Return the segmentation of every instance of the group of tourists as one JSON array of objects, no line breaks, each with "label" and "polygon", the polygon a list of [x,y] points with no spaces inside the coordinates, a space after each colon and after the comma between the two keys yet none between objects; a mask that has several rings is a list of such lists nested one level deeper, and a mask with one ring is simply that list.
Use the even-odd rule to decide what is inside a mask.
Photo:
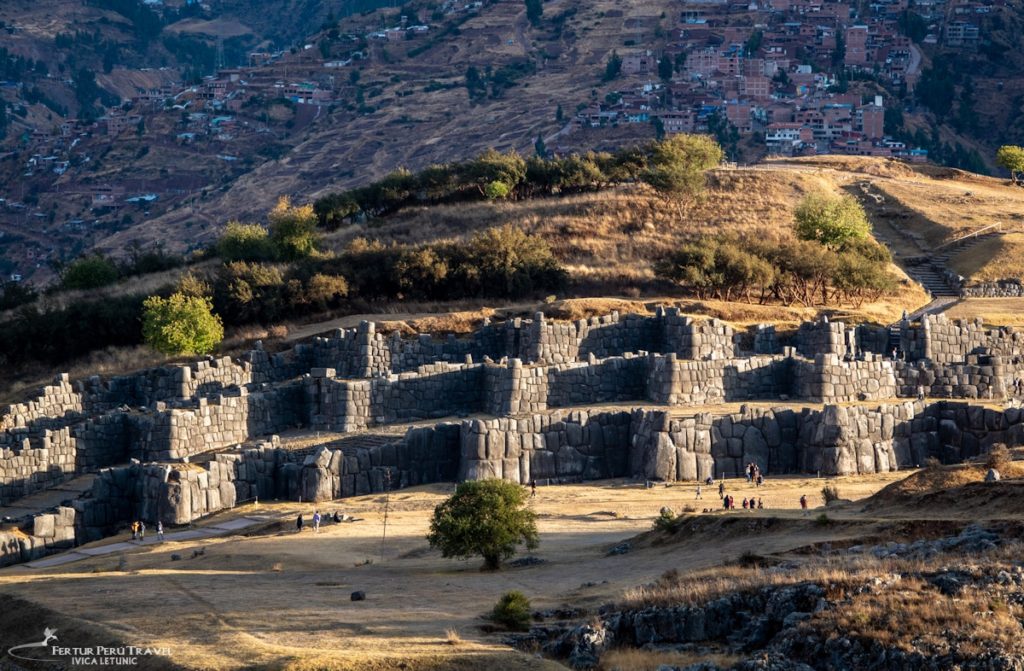
[{"label": "group of tourists", "polygon": [[[312,517],[312,528],[315,533],[318,533],[322,522],[329,521],[336,523],[344,522],[344,517],[340,512],[336,511],[332,514],[322,515],[317,509]],[[301,532],[305,524],[304,517],[302,513],[297,516],[296,523],[296,531]]]},{"label": "group of tourists", "polygon": [[[764,509],[763,499],[759,496],[755,501],[754,497],[747,498],[743,497],[741,505],[744,510],[752,510]],[[723,497],[723,505],[725,510],[735,510],[736,508],[735,497],[730,494]]]},{"label": "group of tourists", "polygon": [[[132,541],[144,542],[146,527],[145,522],[141,519],[132,522],[130,526],[132,537]],[[156,530],[157,538],[161,543],[164,539],[164,531],[162,522],[158,520],[156,524]]]},{"label": "group of tourists", "polygon": [[748,483],[754,482],[758,488],[762,485],[764,481],[763,475],[759,467],[756,463],[752,462],[747,464],[745,471],[745,475]]}]

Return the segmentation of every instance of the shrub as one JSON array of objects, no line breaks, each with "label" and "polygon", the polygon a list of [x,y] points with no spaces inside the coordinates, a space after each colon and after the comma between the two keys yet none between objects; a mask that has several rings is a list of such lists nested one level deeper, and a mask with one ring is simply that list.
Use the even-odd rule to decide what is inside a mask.
[{"label": "shrub", "polygon": [[695,195],[703,189],[706,171],[722,162],[724,153],[716,141],[709,136],[703,135],[674,134],[670,137],[653,144],[647,169],[642,178],[656,189],[666,195],[675,196]]},{"label": "shrub", "polygon": [[[552,290],[560,288],[566,279],[565,272],[555,258],[547,242],[536,236],[532,236],[511,225],[490,229],[474,236],[466,246],[466,255],[454,273],[467,288],[476,288],[473,293],[515,298],[538,290]],[[449,246],[448,251],[457,257],[454,249]]]},{"label": "shrub", "polygon": [[239,261],[226,264],[220,269],[213,288],[213,302],[217,310],[229,324],[238,325],[252,323],[268,323],[279,320],[286,311],[288,303],[287,288],[284,276],[279,268],[271,265]]},{"label": "shrub", "polygon": [[832,521],[826,513],[821,513],[815,518],[814,523],[818,526],[828,526]]},{"label": "shrub", "polygon": [[529,600],[522,592],[514,590],[504,593],[492,610],[491,619],[495,622],[515,631],[523,631],[528,629],[531,617],[531,606]]},{"label": "shrub", "polygon": [[286,260],[296,260],[315,255],[319,242],[319,235],[316,230],[317,220],[311,205],[292,206],[288,197],[282,197],[268,215],[270,227],[270,237],[279,257]]},{"label": "shrub", "polygon": [[486,569],[498,569],[501,561],[514,555],[518,545],[523,544],[529,549],[535,548],[538,543],[535,514],[526,507],[526,489],[503,479],[460,482],[452,496],[435,508],[427,538],[431,546],[441,549],[443,557],[466,558],[477,555],[483,556]]},{"label": "shrub", "polygon": [[485,185],[484,190],[485,197],[489,200],[501,200],[507,198],[510,192],[509,186],[503,182],[495,180]]},{"label": "shrub", "polygon": [[212,312],[212,306],[209,299],[176,293],[165,299],[158,296],[151,296],[144,302],[143,335],[146,343],[158,351],[172,355],[192,355],[209,353],[223,340],[224,331],[221,319]]},{"label": "shrub", "polygon": [[865,239],[869,236],[871,228],[863,209],[857,201],[850,195],[833,196],[825,194],[810,194],[799,203],[795,211],[796,233],[801,239],[816,241],[834,250],[840,249],[845,245],[852,242]]},{"label": "shrub", "polygon": [[101,256],[96,255],[79,258],[68,265],[61,275],[61,285],[67,289],[96,289],[116,282],[120,276],[119,270],[114,262]]},{"label": "shrub", "polygon": [[671,509],[666,507],[661,509],[659,516],[655,518],[652,526],[653,530],[660,531],[666,531],[671,530],[676,519],[676,515]]},{"label": "shrub", "polygon": [[821,491],[822,496],[826,505],[840,500],[840,493],[835,485],[830,484],[823,487]]},{"label": "shrub", "polygon": [[1012,460],[1012,456],[1007,446],[1000,443],[992,446],[986,457],[985,466],[989,469],[993,469],[1005,475],[1007,468]]},{"label": "shrub", "polygon": [[228,223],[224,231],[215,244],[215,253],[226,262],[239,261],[267,261],[275,259],[277,255],[274,243],[270,239],[269,231],[263,226],[258,224],[243,224],[236,221]]}]

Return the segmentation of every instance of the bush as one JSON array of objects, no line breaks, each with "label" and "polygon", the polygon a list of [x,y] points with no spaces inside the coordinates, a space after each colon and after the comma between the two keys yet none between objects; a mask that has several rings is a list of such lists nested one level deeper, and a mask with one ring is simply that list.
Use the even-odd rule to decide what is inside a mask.
[{"label": "bush", "polygon": [[507,198],[510,193],[510,187],[501,181],[492,181],[485,185],[484,190],[485,197],[489,200],[501,200]]},{"label": "bush", "polygon": [[209,299],[176,293],[165,299],[158,296],[152,296],[144,302],[143,335],[146,343],[160,352],[171,355],[192,355],[209,353],[223,340],[224,331],[221,319],[212,312],[212,306]]},{"label": "bush", "polygon": [[309,257],[316,253],[320,235],[316,232],[317,220],[311,205],[299,206],[292,206],[288,197],[282,197],[268,216],[270,227],[270,238],[279,257],[285,260],[295,260]]},{"label": "bush", "polygon": [[831,484],[823,487],[821,491],[822,496],[826,505],[840,500],[840,495],[836,486]]},{"label": "bush", "polygon": [[832,521],[826,513],[821,513],[815,518],[814,523],[818,526],[826,526],[830,525]]},{"label": "bush", "polygon": [[74,261],[65,268],[61,275],[61,285],[67,289],[95,289],[112,284],[119,279],[120,273],[116,264],[112,261],[97,255],[80,258]]},{"label": "bush", "polygon": [[658,531],[666,531],[671,530],[677,517],[671,509],[666,507],[661,509],[659,516],[655,518],[652,527],[653,530]]},{"label": "bush", "polygon": [[675,134],[666,139],[653,144],[648,167],[642,178],[657,190],[667,195],[676,196],[695,195],[703,189],[706,171],[718,165],[724,159],[724,153],[716,141],[709,136],[703,135]]},{"label": "bush", "polygon": [[525,595],[517,590],[504,593],[492,610],[491,619],[495,622],[515,631],[526,631],[529,627],[531,616],[531,604]]},{"label": "bush", "polygon": [[816,241],[834,250],[839,250],[849,243],[867,238],[872,230],[863,208],[851,195],[832,196],[825,194],[810,194],[799,203],[794,214],[797,234],[800,239]]},{"label": "bush", "polygon": [[985,466],[989,469],[993,469],[997,471],[1001,474],[1006,474],[1008,466],[1012,461],[1012,456],[1006,444],[998,444],[993,444],[989,452],[986,456]]},{"label": "bush", "polygon": [[228,223],[224,231],[215,244],[215,253],[226,262],[239,261],[270,261],[276,258],[277,252],[266,228],[258,224],[243,224],[236,221]]},{"label": "bush", "polygon": [[[490,229],[474,236],[466,246],[466,255],[453,273],[463,285],[473,293],[505,297],[517,297],[540,290],[558,290],[565,281],[567,275],[555,258],[547,242],[538,237],[530,235],[511,225]],[[457,257],[454,249],[448,249]]]},{"label": "bush", "polygon": [[509,481],[495,479],[460,483],[451,497],[435,508],[427,538],[431,546],[441,549],[443,557],[467,558],[477,555],[483,556],[487,569],[498,569],[501,561],[513,556],[518,545],[523,544],[530,550],[538,546],[538,537],[535,514],[526,507],[526,489]]}]

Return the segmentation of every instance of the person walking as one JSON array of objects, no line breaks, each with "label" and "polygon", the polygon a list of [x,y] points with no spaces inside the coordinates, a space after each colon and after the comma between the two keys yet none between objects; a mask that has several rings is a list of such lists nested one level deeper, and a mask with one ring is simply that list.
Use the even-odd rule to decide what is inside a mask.
[{"label": "person walking", "polygon": [[296,528],[297,532],[301,532],[304,524],[303,515],[300,513],[297,518],[296,523]]},{"label": "person walking", "polygon": [[164,540],[164,531],[162,521],[158,520],[156,526],[156,530],[158,541],[163,542]]},{"label": "person walking", "polygon": [[725,494],[725,492],[724,481],[720,481],[719,484],[718,489],[718,493],[720,497],[720,498],[724,498]]},{"label": "person walking", "polygon": [[139,522],[134,520],[131,524],[132,539],[133,541],[137,540],[138,536],[139,528]]},{"label": "person walking", "polygon": [[535,498],[536,496],[536,482],[535,480],[531,480],[530,487],[531,485],[531,498]]},{"label": "person walking", "polygon": [[808,504],[806,495],[801,495],[800,500],[800,505],[804,516],[808,515]]},{"label": "person walking", "polygon": [[139,523],[139,538],[140,542],[144,541],[145,530],[145,526],[144,521],[140,520]]},{"label": "person walking", "polygon": [[313,517],[313,529],[315,533],[318,533],[321,520],[321,516],[318,510],[316,510]]},{"label": "person walking", "polygon": [[696,490],[696,499],[702,499],[702,492],[701,485],[697,483]]}]

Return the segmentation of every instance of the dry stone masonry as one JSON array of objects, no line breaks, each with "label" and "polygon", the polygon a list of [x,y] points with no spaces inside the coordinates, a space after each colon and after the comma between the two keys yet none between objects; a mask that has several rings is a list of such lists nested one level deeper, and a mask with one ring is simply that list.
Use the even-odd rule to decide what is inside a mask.
[{"label": "dry stone masonry", "polygon": [[[987,403],[1018,401],[1024,390],[1024,334],[931,316],[886,327],[823,321],[803,325],[793,334],[765,324],[740,333],[721,321],[697,321],[668,308],[651,315],[611,315],[572,322],[555,322],[542,315],[485,324],[465,338],[381,334],[368,322],[273,353],[258,347],[237,360],[222,358],[151,369],[134,375],[72,381],[64,374],[32,400],[0,409],[0,505],[82,473],[97,472],[92,491],[69,506],[25,518],[0,531],[0,562],[21,561],[65,545],[103,537],[134,517],[178,525],[258,497],[320,501],[430,482],[497,477],[519,482],[563,482],[612,477],[683,480],[735,474],[753,460],[769,473],[818,472],[829,474],[872,473],[922,463],[931,456],[950,463],[982,454],[995,442],[1020,443],[1024,432],[1020,409],[995,410],[954,401],[984,399]],[[330,442],[310,449],[290,451],[270,436],[294,429],[364,434],[376,426],[439,419],[441,424],[411,428],[402,438]],[[706,405],[763,402],[713,413]]]}]

